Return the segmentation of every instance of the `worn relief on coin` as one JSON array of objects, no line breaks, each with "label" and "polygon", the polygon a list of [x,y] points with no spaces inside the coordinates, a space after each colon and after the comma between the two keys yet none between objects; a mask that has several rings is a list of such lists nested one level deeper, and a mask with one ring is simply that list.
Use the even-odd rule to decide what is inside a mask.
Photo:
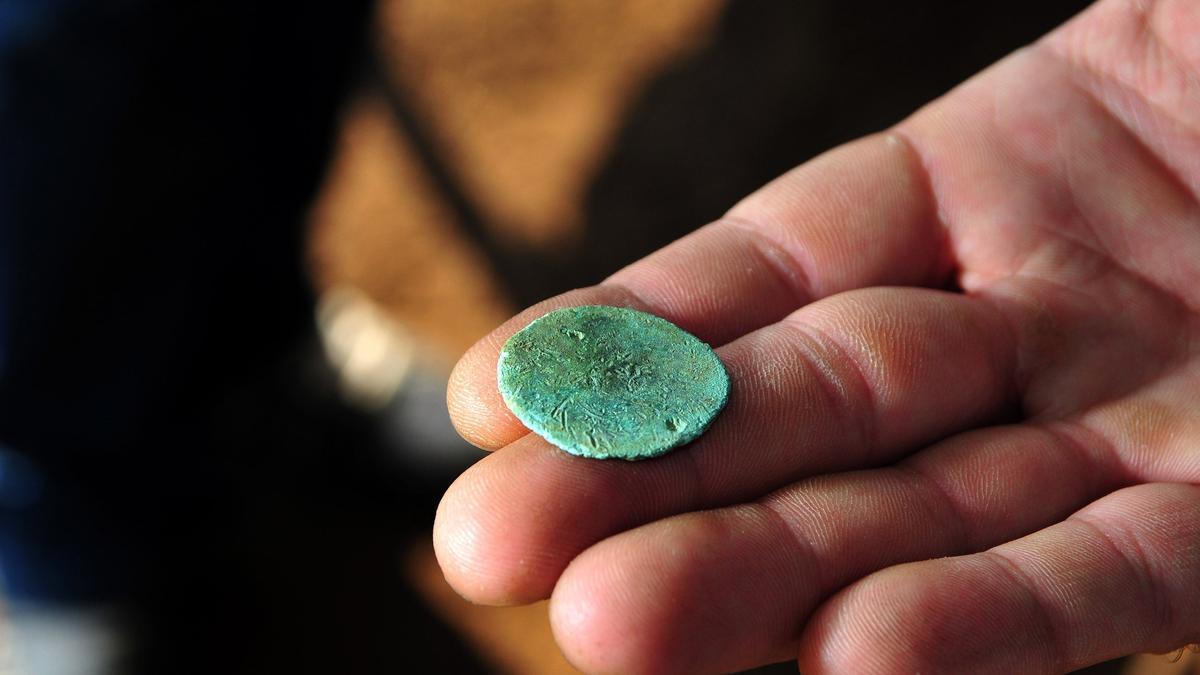
[{"label": "worn relief on coin", "polygon": [[498,365],[498,386],[506,404],[523,424],[566,452],[588,458],[638,460],[661,455],[696,438],[707,428],[729,399],[730,380],[717,354],[701,340],[662,318],[632,309],[604,306],[583,306],[556,310],[534,321],[507,341],[501,352]]}]

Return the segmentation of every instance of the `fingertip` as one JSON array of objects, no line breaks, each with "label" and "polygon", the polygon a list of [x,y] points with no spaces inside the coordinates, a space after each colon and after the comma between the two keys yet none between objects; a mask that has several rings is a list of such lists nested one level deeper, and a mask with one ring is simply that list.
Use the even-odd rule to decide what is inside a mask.
[{"label": "fingertip", "polygon": [[482,449],[490,451],[506,446],[525,435],[529,431],[506,406],[499,391],[497,379],[497,363],[500,352],[507,340],[534,320],[552,311],[566,307],[594,304],[637,307],[628,292],[616,286],[596,286],[567,292],[531,306],[504,323],[474,345],[462,356],[451,373],[447,389],[447,403],[453,425],[464,439]]},{"label": "fingertip", "polygon": [[469,481],[470,468],[447,489],[438,505],[433,526],[433,542],[435,557],[448,584],[462,597],[477,604],[501,605],[506,604],[507,597],[486,581],[486,567],[481,559],[480,550],[481,527],[478,521],[472,517],[468,506],[470,489],[463,484]]},{"label": "fingertip", "polygon": [[542,599],[548,594],[552,580],[548,584],[533,577],[537,562],[531,552],[535,551],[524,540],[522,531],[503,521],[504,509],[495,508],[495,500],[504,498],[503,491],[497,492],[495,473],[490,465],[494,455],[485,458],[468,469],[451,484],[438,505],[433,528],[433,540],[435,555],[447,582],[459,595],[476,604],[503,606],[529,603]]},{"label": "fingertip", "polygon": [[654,673],[701,673],[732,672],[760,664],[788,659],[794,653],[799,626],[798,606],[803,605],[813,589],[808,571],[802,571],[787,546],[779,542],[778,522],[758,506],[745,506],[677,515],[611,537],[582,552],[563,572],[551,598],[552,625],[561,648],[573,663],[589,672]]},{"label": "fingertip", "polygon": [[549,607],[550,621],[555,640],[563,654],[572,665],[582,671],[592,673],[619,672],[613,657],[622,651],[623,646],[607,629],[606,621],[599,618],[603,612],[596,602],[597,598],[579,585],[578,576],[570,577],[564,576],[556,586]]},{"label": "fingertip", "polygon": [[495,344],[494,333],[478,343],[462,356],[452,371],[447,386],[447,405],[452,423],[459,434],[470,443],[486,451],[493,451],[522,436],[527,430],[505,405],[498,389],[495,368],[500,346]]},{"label": "fingertip", "polygon": [[886,619],[897,600],[892,590],[900,585],[898,579],[877,573],[834,596],[819,607],[811,617],[801,637],[798,655],[799,671],[808,674],[856,672],[863,673],[890,672],[921,672],[916,663],[897,663],[895,652],[911,655],[906,645],[900,646],[892,641],[896,638],[895,627],[887,624]]},{"label": "fingertip", "polygon": [[667,657],[670,651],[662,648],[670,621],[646,621],[645,602],[653,596],[639,588],[643,580],[627,575],[628,567],[611,555],[611,548],[599,546],[584,552],[570,564],[555,587],[550,604],[550,620],[555,639],[564,655],[574,666],[587,673],[658,674],[679,672]]},{"label": "fingertip", "polygon": [[563,453],[531,433],[471,466],[448,488],[438,508],[434,530],[435,550],[448,582],[464,597],[481,604],[522,604],[548,598],[558,578],[573,558],[598,540],[625,526],[637,509],[656,507],[647,501],[673,488],[661,479],[666,469],[582,459]]}]

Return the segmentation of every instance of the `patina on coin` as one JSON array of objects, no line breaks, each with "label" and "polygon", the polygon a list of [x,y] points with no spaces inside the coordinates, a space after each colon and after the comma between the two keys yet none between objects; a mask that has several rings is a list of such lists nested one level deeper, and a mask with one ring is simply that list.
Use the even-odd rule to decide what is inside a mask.
[{"label": "patina on coin", "polygon": [[699,436],[726,404],[731,386],[725,368],[713,350],[699,339],[662,318],[631,309],[606,306],[582,306],[557,310],[537,319],[507,341],[497,362],[499,389],[507,406],[527,427],[568,453],[591,458],[637,460],[658,456]]}]

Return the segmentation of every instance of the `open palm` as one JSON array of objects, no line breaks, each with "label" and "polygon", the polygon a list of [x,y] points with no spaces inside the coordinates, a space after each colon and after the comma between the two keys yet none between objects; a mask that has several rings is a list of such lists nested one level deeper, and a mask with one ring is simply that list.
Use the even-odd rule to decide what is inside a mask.
[{"label": "open palm", "polygon": [[[629,673],[716,673],[799,656],[804,672],[1058,672],[1136,651],[1165,651],[1200,637],[1200,397],[1200,1],[1105,0],[1036,45],[1018,52],[891,130],[832,151],[789,173],[737,205],[727,217],[624,269],[599,286],[565,294],[525,311],[474,347],[455,370],[448,399],[456,424],[469,441],[497,451],[468,470],[444,496],[435,528],[437,554],[450,583],[467,598],[484,603],[521,603],[549,597],[555,634],[566,655],[584,670]],[[591,461],[566,455],[525,430],[505,408],[496,389],[496,356],[506,337],[548,310],[575,304],[623,304],[661,315],[717,346],[734,382],[732,402],[705,437],[661,459],[637,463]]]}]

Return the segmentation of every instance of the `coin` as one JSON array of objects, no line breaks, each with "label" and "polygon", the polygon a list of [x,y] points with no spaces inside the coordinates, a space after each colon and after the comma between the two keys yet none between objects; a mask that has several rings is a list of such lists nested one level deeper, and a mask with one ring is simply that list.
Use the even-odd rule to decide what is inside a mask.
[{"label": "coin", "polygon": [[532,322],[505,342],[498,361],[498,387],[507,406],[525,426],[566,452],[587,458],[638,460],[658,456],[691,441],[704,432],[729,399],[730,381],[722,362],[707,344],[666,320],[644,312],[611,306],[580,306],[556,310]]}]

